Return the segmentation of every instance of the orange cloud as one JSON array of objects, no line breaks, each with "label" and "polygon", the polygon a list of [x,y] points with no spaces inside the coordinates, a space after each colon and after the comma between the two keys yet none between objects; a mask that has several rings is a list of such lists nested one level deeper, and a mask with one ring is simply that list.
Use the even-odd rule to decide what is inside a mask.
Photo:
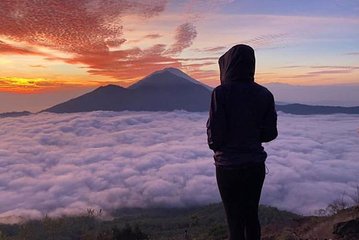
[{"label": "orange cloud", "polygon": [[0,34],[8,37],[16,41],[23,41],[38,46],[42,46],[64,51],[80,54],[105,51],[110,47],[120,46],[125,40],[122,35],[122,25],[118,24],[118,18],[127,14],[136,14],[148,17],[155,15],[164,10],[167,1],[163,0],[157,1],[130,1],[124,0],[112,1],[108,0],[100,1],[81,0],[73,1],[69,1],[53,0],[42,2],[27,0],[2,0],[0,4]]},{"label": "orange cloud", "polygon": [[144,36],[144,38],[151,39],[156,39],[161,37],[163,35],[157,34],[148,34]]},{"label": "orange cloud", "polygon": [[186,71],[189,75],[196,79],[199,79],[204,83],[213,87],[219,85],[218,71],[214,70],[206,70],[192,69],[188,69],[190,70]]},{"label": "orange cloud", "polygon": [[229,47],[222,46],[218,46],[216,47],[206,48],[200,51],[210,52],[214,52],[223,51],[227,49]]},{"label": "orange cloud", "polygon": [[60,59],[72,64],[82,64],[86,65],[90,74],[107,76],[122,80],[121,82],[126,86],[126,82],[131,82],[152,72],[161,69],[165,66],[181,67],[181,63],[177,60],[169,56],[162,55],[167,45],[158,44],[146,49],[135,48],[124,50],[109,51],[100,53],[95,53],[84,55],[77,55],[76,57],[68,59]]},{"label": "orange cloud", "polygon": [[4,42],[0,40],[0,54],[16,54],[33,55],[44,55],[44,54],[37,51],[29,48],[25,48],[14,46],[11,45]]},{"label": "orange cloud", "polygon": [[[42,2],[27,0],[5,0],[0,2],[0,36],[4,36],[12,42],[20,43],[27,46],[42,47],[68,53],[63,56],[41,53],[31,49],[15,47],[0,41],[0,53],[29,54],[42,55],[47,60],[59,60],[71,64],[81,64],[85,66],[90,74],[106,76],[117,79],[124,84],[133,81],[150,73],[168,66],[177,67],[182,67],[181,59],[175,59],[178,54],[190,46],[197,35],[196,27],[191,23],[185,23],[178,26],[175,30],[174,43],[167,45],[161,43],[145,49],[138,48],[122,49],[126,40],[123,34],[122,17],[135,14],[147,18],[157,15],[165,9],[168,0],[151,1],[121,0],[114,1],[108,0],[99,1],[87,0],[70,1],[54,0]],[[162,37],[159,33],[145,35],[143,39],[156,39]]]},{"label": "orange cloud", "polygon": [[186,23],[179,25],[176,30],[175,40],[177,40],[175,42],[167,52],[167,53],[172,54],[176,54],[181,52],[186,48],[187,48],[191,46],[193,41],[196,37],[197,36],[197,32],[195,26],[191,23]]},{"label": "orange cloud", "polygon": [[46,66],[40,64],[36,64],[34,65],[29,65],[30,67],[35,68],[46,68]]}]

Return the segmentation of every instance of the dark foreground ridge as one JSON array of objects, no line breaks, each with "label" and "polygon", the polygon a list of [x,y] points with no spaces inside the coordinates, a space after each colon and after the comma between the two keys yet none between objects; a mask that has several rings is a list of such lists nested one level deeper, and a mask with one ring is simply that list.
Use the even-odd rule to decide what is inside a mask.
[{"label": "dark foreground ridge", "polygon": [[[184,110],[192,112],[207,112],[209,109],[210,97],[212,88],[192,78],[178,69],[172,68],[168,68],[155,72],[127,88],[125,88],[115,85],[109,85],[100,87],[90,92],[78,97],[56,105],[42,111],[42,112],[65,113],[100,111],[163,111]],[[300,104],[280,104],[276,105],[277,110],[286,113],[303,115],[318,114],[335,114],[339,113],[348,114],[359,114],[359,107],[320,106],[315,106]]]},{"label": "dark foreground ridge", "polygon": [[[177,239],[196,239],[200,240],[223,239],[226,235],[225,214],[221,203],[217,203],[204,206],[186,208],[142,208],[120,209],[111,214],[115,217],[111,220],[105,220],[101,216],[100,211],[89,210],[84,216],[53,218],[45,218],[41,220],[33,220],[20,224],[11,225],[9,224],[0,224],[0,236],[8,240],[32,239],[30,240],[57,239],[65,240],[80,239],[107,240],[138,239],[156,239],[160,240]],[[301,217],[293,213],[279,210],[273,207],[264,206],[260,206],[259,215],[263,225],[274,224],[282,225]]]},{"label": "dark foreground ridge", "polygon": [[[40,220],[32,220],[19,224],[0,224],[0,239],[12,240],[29,239],[33,240],[54,239],[68,240],[79,239],[107,240],[136,239],[140,240],[151,239],[163,240],[167,239],[180,240],[188,239],[207,240],[215,240],[226,239],[227,234],[224,211],[221,202],[200,207],[182,208],[142,208],[120,209],[113,213],[113,220],[105,220],[100,211],[90,209],[82,216],[71,216],[56,218],[50,218],[46,217]],[[259,209],[259,214],[262,227],[262,240],[322,240],[326,239],[347,240],[359,240],[359,206],[353,207],[341,210],[332,215],[322,216],[301,216],[287,211],[283,211],[276,208],[262,205]]]}]

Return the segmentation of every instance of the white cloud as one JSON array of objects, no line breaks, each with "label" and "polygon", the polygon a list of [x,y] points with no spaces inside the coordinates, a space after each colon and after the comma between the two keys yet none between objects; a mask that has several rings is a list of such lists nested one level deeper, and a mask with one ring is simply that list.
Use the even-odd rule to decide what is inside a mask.
[{"label": "white cloud", "polygon": [[[220,201],[214,174],[215,171],[211,151],[207,148],[205,131],[206,113],[169,112],[93,112],[91,113],[65,114],[60,115],[47,113],[15,118],[0,119],[0,200],[0,221],[13,221],[14,215],[37,218],[46,213],[51,216],[83,213],[88,207],[109,210],[120,207],[147,206],[186,206]],[[343,193],[353,193],[358,182],[359,170],[359,131],[359,121],[357,116],[343,115],[317,116],[299,116],[280,114],[279,121],[280,136],[276,141],[265,145],[269,156],[266,163],[270,173],[266,176],[262,197],[262,203],[310,215],[314,210],[324,207]]]}]

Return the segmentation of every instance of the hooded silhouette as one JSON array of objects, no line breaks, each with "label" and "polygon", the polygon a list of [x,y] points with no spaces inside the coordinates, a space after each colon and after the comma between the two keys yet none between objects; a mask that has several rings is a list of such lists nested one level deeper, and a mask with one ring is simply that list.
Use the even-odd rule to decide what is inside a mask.
[{"label": "hooded silhouette", "polygon": [[250,47],[246,45],[236,45],[224,54],[219,60],[221,85],[217,87],[213,90],[209,117],[207,124],[208,143],[210,148],[215,151],[215,164],[231,166],[255,162],[264,162],[267,156],[261,144],[263,142],[267,142],[276,138],[278,133],[276,128],[277,116],[275,109],[273,94],[264,87],[254,82],[255,62],[254,50]]},{"label": "hooded silhouette", "polygon": [[269,142],[277,137],[277,116],[273,96],[269,90],[254,82],[255,66],[255,57],[254,50],[249,46],[240,44],[233,47],[219,58],[220,76],[221,84],[213,90],[209,115],[207,125],[208,145],[214,152],[217,182],[226,213],[230,240],[260,240],[260,226],[258,218],[258,208],[261,191],[265,175],[265,162],[267,155],[262,146],[262,142]]},{"label": "hooded silhouette", "polygon": [[237,45],[229,50],[227,53],[220,57],[219,61],[220,73],[220,78],[221,84],[232,82],[245,81],[254,81],[255,67],[255,61],[254,50],[250,47],[246,45]]}]

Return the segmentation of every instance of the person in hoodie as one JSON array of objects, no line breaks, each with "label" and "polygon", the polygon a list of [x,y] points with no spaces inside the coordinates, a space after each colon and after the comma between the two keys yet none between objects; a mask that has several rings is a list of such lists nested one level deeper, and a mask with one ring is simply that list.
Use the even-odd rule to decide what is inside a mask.
[{"label": "person in hoodie", "polygon": [[233,47],[219,58],[220,76],[221,84],[213,90],[207,127],[208,145],[214,152],[217,183],[226,214],[230,240],[260,240],[261,232],[258,216],[258,209],[261,192],[265,176],[265,162],[267,155],[261,143],[271,141],[277,137],[277,117],[273,95],[269,90],[254,82],[255,66],[255,57],[254,50],[249,46],[241,44]]}]

